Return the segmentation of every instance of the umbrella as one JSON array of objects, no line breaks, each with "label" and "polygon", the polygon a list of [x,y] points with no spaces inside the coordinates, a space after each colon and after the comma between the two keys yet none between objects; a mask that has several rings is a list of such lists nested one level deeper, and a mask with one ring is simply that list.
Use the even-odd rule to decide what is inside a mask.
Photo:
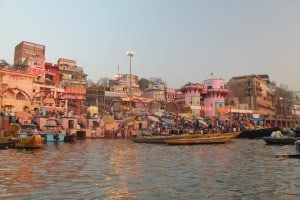
[{"label": "umbrella", "polygon": [[159,119],[153,116],[147,116],[148,120],[155,122],[159,122]]},{"label": "umbrella", "polygon": [[31,113],[26,112],[24,111],[20,111],[22,112],[17,112],[16,115],[19,119],[26,120],[30,120],[32,117]]},{"label": "umbrella", "polygon": [[167,124],[174,124],[174,121],[170,119],[164,118],[162,118],[162,122],[163,121]]},{"label": "umbrella", "polygon": [[162,117],[164,115],[162,111],[158,111],[153,114],[159,117]]},{"label": "umbrella", "polygon": [[208,126],[208,125],[204,120],[200,119],[198,119],[199,123],[203,125]]},{"label": "umbrella", "polygon": [[98,114],[98,107],[94,106],[91,106],[87,108],[87,113],[88,111],[91,115]]},{"label": "umbrella", "polygon": [[102,119],[105,123],[110,124],[114,123],[114,118],[110,115],[104,115]]},{"label": "umbrella", "polygon": [[135,121],[135,118],[133,117],[129,118],[127,118],[122,121],[122,122],[124,125],[128,125],[130,123]]}]

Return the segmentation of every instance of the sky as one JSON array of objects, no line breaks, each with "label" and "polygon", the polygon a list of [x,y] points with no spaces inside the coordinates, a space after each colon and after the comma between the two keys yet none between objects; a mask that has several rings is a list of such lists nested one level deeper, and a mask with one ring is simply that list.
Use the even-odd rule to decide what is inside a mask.
[{"label": "sky", "polygon": [[15,46],[22,41],[26,41],[46,46],[46,61],[56,63],[59,58],[75,59],[78,66],[83,68],[89,80],[96,81],[102,78],[108,78],[113,79],[116,73],[129,73],[130,69],[129,58],[126,54],[127,50],[135,52],[131,65],[132,73],[140,78],[160,78],[167,83],[168,87],[177,89],[189,82],[200,83],[207,79],[214,78],[223,78],[227,83],[232,77],[253,74],[268,74],[271,81],[275,81],[278,86],[283,85],[293,91],[300,91],[299,81],[300,77],[300,0],[108,0],[0,0],[0,58],[5,60],[12,64]]}]

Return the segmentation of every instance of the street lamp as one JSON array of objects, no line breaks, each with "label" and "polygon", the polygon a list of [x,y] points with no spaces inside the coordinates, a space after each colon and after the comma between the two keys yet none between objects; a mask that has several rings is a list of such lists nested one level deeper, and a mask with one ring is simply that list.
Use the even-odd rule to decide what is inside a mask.
[{"label": "street lamp", "polygon": [[280,105],[280,110],[281,118],[283,118],[284,112],[283,114],[284,108],[283,107],[284,105],[283,100],[285,99],[283,97],[279,97]]},{"label": "street lamp", "polygon": [[132,57],[136,54],[132,51],[129,51],[125,53],[127,54],[125,55],[129,56],[130,60],[130,72],[129,87],[129,96],[130,110],[129,108],[130,112],[130,117],[131,115],[132,108],[131,95],[132,97],[131,93],[132,81],[131,75],[132,77],[131,72],[131,61]]}]

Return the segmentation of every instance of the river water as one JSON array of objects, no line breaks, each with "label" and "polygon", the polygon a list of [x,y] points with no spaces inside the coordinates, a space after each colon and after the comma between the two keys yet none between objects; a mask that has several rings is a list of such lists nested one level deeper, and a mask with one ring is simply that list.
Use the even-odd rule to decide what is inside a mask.
[{"label": "river water", "polygon": [[263,140],[237,139],[227,144],[209,145],[175,146],[152,144],[138,144],[128,140],[105,140],[99,139],[93,140],[89,139],[71,144],[65,143],[57,144],[48,144],[41,150],[28,151],[11,149],[5,150],[0,150],[0,199],[131,199],[240,199],[300,199],[300,159],[280,158],[275,155],[293,154],[297,153],[294,146],[266,146]]}]

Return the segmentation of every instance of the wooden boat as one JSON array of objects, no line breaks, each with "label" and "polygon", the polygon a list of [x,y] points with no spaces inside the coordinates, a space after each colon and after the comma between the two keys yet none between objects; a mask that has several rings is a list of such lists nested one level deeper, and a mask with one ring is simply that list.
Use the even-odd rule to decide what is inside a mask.
[{"label": "wooden boat", "polygon": [[132,138],[132,141],[136,143],[158,143],[162,144],[167,142],[166,141],[174,139],[178,139],[195,138],[203,138],[221,136],[228,136],[232,138],[233,138],[237,137],[240,133],[241,132],[229,133],[221,133],[217,132],[219,133],[201,134],[193,134],[175,135],[157,136],[143,136]]},{"label": "wooden boat", "polygon": [[169,135],[161,136],[163,135],[155,136],[141,136],[133,138],[131,140],[136,143],[157,143],[164,144],[166,140],[174,139],[178,138],[182,138],[199,137],[204,137],[215,136],[219,134],[220,133],[214,133],[210,134],[192,134],[174,135]]},{"label": "wooden boat", "polygon": [[75,134],[69,134],[67,133],[64,138],[64,142],[66,142],[71,143],[76,142],[77,138]]},{"label": "wooden boat", "polygon": [[296,141],[300,139],[300,138],[291,137],[285,136],[281,138],[271,137],[271,136],[269,137],[263,137],[263,140],[267,143],[265,144],[272,145],[291,145],[295,144]]},{"label": "wooden boat", "polygon": [[17,136],[20,132],[20,126],[17,124],[11,123],[13,124],[9,124],[6,128],[5,126],[4,133],[4,137],[0,137],[0,149],[4,149],[11,148],[15,145],[14,144],[13,138]]},{"label": "wooden boat", "polygon": [[234,138],[230,135],[222,135],[220,136],[210,137],[206,137],[190,138],[178,139],[180,138],[167,140],[164,142],[170,145],[186,145],[203,144],[217,144],[224,143],[228,142]]},{"label": "wooden boat", "polygon": [[[253,139],[267,137],[271,136],[272,132],[280,130],[279,128],[261,128],[263,129],[246,130],[241,132],[241,134],[237,137],[242,138],[246,138]],[[295,132],[295,137],[300,137],[300,130],[296,129]]]},{"label": "wooden boat", "polygon": [[43,147],[44,139],[42,138],[40,134],[21,133],[20,133],[18,138],[14,139],[14,147],[16,148],[33,149],[37,148],[41,148]]},{"label": "wooden boat", "polygon": [[239,137],[239,134],[240,136],[241,132],[233,132],[231,133],[222,133],[219,135],[223,136],[221,135],[226,136],[227,136],[231,138],[232,139]]},{"label": "wooden boat", "polygon": [[45,125],[42,130],[41,135],[44,139],[45,142],[64,142],[65,134],[61,133],[59,129],[60,126],[56,125]]},{"label": "wooden boat", "polygon": [[0,140],[0,149],[5,149],[13,147],[13,140],[12,142],[11,138],[7,137],[1,137]]},{"label": "wooden boat", "polygon": [[44,140],[38,132],[37,134],[34,130],[38,127],[36,125],[30,124],[23,124],[25,125],[21,125],[21,130],[17,137],[12,139],[14,144],[14,147],[17,148],[31,149],[42,148],[43,146]]},{"label": "wooden boat", "polygon": [[251,139],[258,138],[266,137],[270,136],[272,132],[279,130],[278,128],[262,128],[264,129],[260,129],[246,130],[242,131],[240,135],[237,137],[242,138],[247,138]]}]

